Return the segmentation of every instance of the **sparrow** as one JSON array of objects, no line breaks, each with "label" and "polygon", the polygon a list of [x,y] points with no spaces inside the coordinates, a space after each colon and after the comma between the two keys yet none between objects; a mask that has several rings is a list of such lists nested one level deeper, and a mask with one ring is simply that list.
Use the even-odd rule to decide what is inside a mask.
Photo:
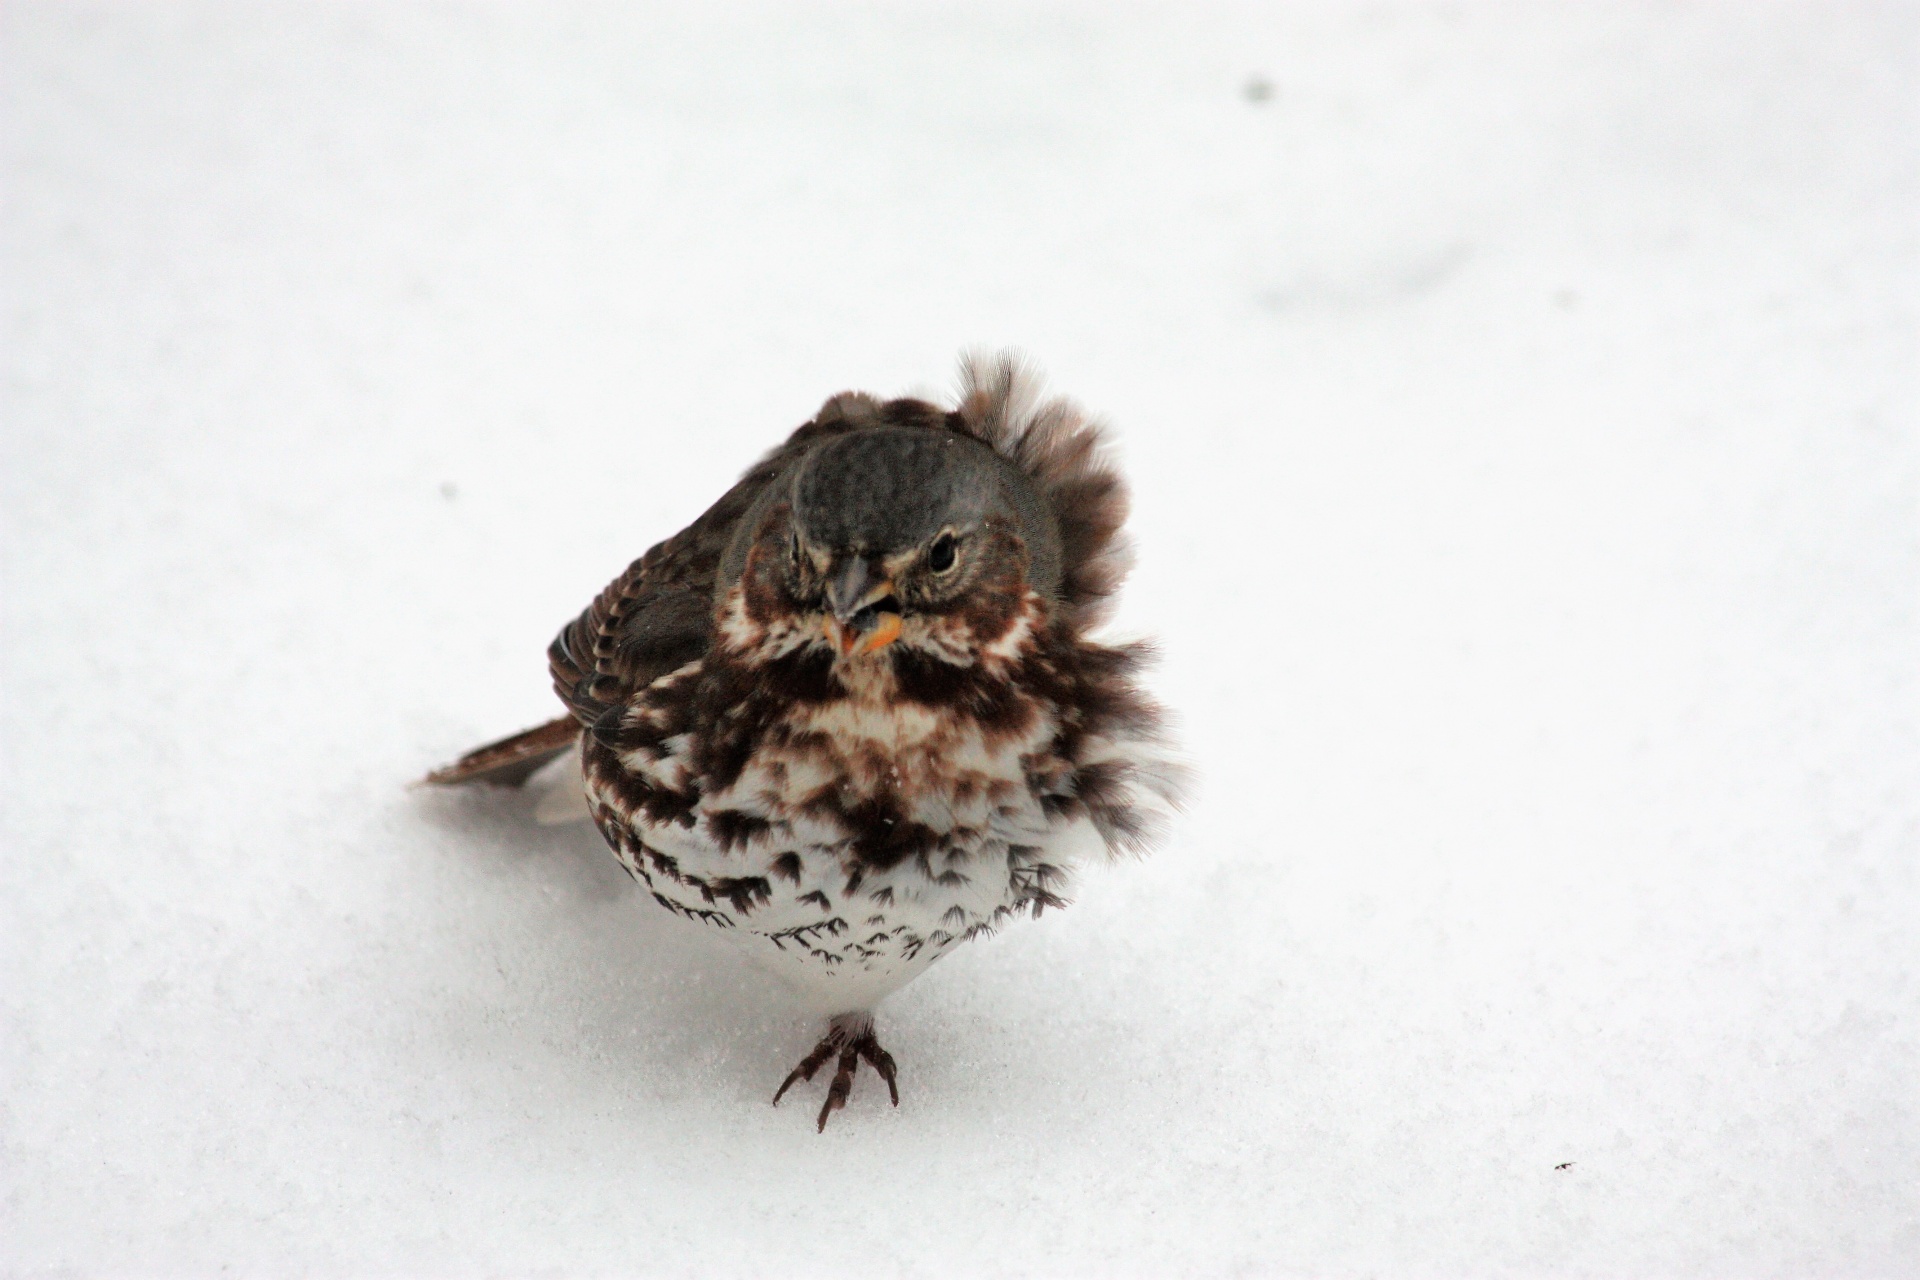
[{"label": "sparrow", "polygon": [[1010,356],[963,358],[957,404],[836,394],[687,528],[648,550],[559,632],[547,656],[565,716],[473,751],[424,781],[518,785],[570,752],[578,755],[576,792],[624,869],[661,909],[723,932],[790,993],[795,1006],[828,1019],[821,1040],[782,1081],[772,1101],[835,1062],[816,1129],[848,1101],[860,1062],[874,1069],[898,1106],[897,1065],[874,1034],[876,1005],[947,953],[1019,916],[1065,907],[1077,872],[1093,862],[1147,850],[1180,800],[1181,779],[1159,706],[1138,683],[1149,646],[1095,641],[1131,560],[1122,532],[1129,496],[1098,425],[1069,400],[1043,398],[1039,377]]}]

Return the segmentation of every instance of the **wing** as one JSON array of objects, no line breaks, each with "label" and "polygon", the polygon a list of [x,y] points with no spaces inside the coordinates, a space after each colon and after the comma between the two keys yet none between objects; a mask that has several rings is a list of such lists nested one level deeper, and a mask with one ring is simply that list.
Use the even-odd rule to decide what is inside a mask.
[{"label": "wing", "polygon": [[589,728],[638,689],[704,655],[712,644],[715,586],[737,527],[780,477],[812,447],[839,434],[880,424],[943,427],[950,416],[923,401],[901,400],[882,403],[862,393],[843,393],[827,401],[818,414],[752,467],[719,501],[683,530],[648,550],[602,591],[581,615],[562,629],[547,652],[554,688],[571,714],[479,748],[423,779],[438,786],[477,782],[517,786],[576,743],[583,727]]}]

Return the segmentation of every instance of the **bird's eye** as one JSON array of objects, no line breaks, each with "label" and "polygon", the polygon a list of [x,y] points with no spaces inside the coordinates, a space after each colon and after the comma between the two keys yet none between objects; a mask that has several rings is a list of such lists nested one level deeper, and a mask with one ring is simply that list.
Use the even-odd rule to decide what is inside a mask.
[{"label": "bird's eye", "polygon": [[927,551],[926,562],[930,570],[937,574],[943,574],[951,570],[957,562],[955,538],[949,533],[943,533],[936,538]]}]

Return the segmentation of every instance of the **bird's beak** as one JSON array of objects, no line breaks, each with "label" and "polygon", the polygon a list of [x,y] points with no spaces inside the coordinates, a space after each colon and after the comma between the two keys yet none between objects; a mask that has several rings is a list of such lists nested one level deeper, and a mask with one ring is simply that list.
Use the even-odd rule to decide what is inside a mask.
[{"label": "bird's beak", "polygon": [[833,617],[827,619],[825,625],[828,640],[842,657],[854,657],[876,652],[897,640],[902,630],[902,618],[898,613],[885,612],[876,615],[876,621],[870,629],[863,631],[853,624],[843,624]]},{"label": "bird's beak", "polygon": [[895,594],[894,584],[887,578],[876,579],[868,563],[862,557],[854,556],[832,578],[827,585],[827,598],[832,612],[825,622],[826,637],[840,655],[850,657],[876,652],[895,641],[900,636],[902,621],[898,612],[874,610],[873,605]]},{"label": "bird's beak", "polygon": [[852,554],[833,574],[826,587],[827,601],[835,618],[842,623],[848,622],[868,601],[874,585],[871,567],[863,557]]}]

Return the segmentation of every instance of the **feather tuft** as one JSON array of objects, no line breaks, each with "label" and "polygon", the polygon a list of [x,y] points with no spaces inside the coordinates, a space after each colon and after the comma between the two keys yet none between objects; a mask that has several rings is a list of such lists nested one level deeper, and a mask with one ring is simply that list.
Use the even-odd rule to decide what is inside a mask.
[{"label": "feather tuft", "polygon": [[1068,398],[1043,398],[1044,378],[1014,353],[973,352],[962,358],[957,415],[964,430],[1015,463],[1032,481],[1056,516],[1062,547],[1063,568],[1061,589],[1062,611],[1075,633],[1087,631],[1107,619],[1116,593],[1132,565],[1131,544],[1122,532],[1130,507],[1130,494],[1109,449],[1106,427]]}]

